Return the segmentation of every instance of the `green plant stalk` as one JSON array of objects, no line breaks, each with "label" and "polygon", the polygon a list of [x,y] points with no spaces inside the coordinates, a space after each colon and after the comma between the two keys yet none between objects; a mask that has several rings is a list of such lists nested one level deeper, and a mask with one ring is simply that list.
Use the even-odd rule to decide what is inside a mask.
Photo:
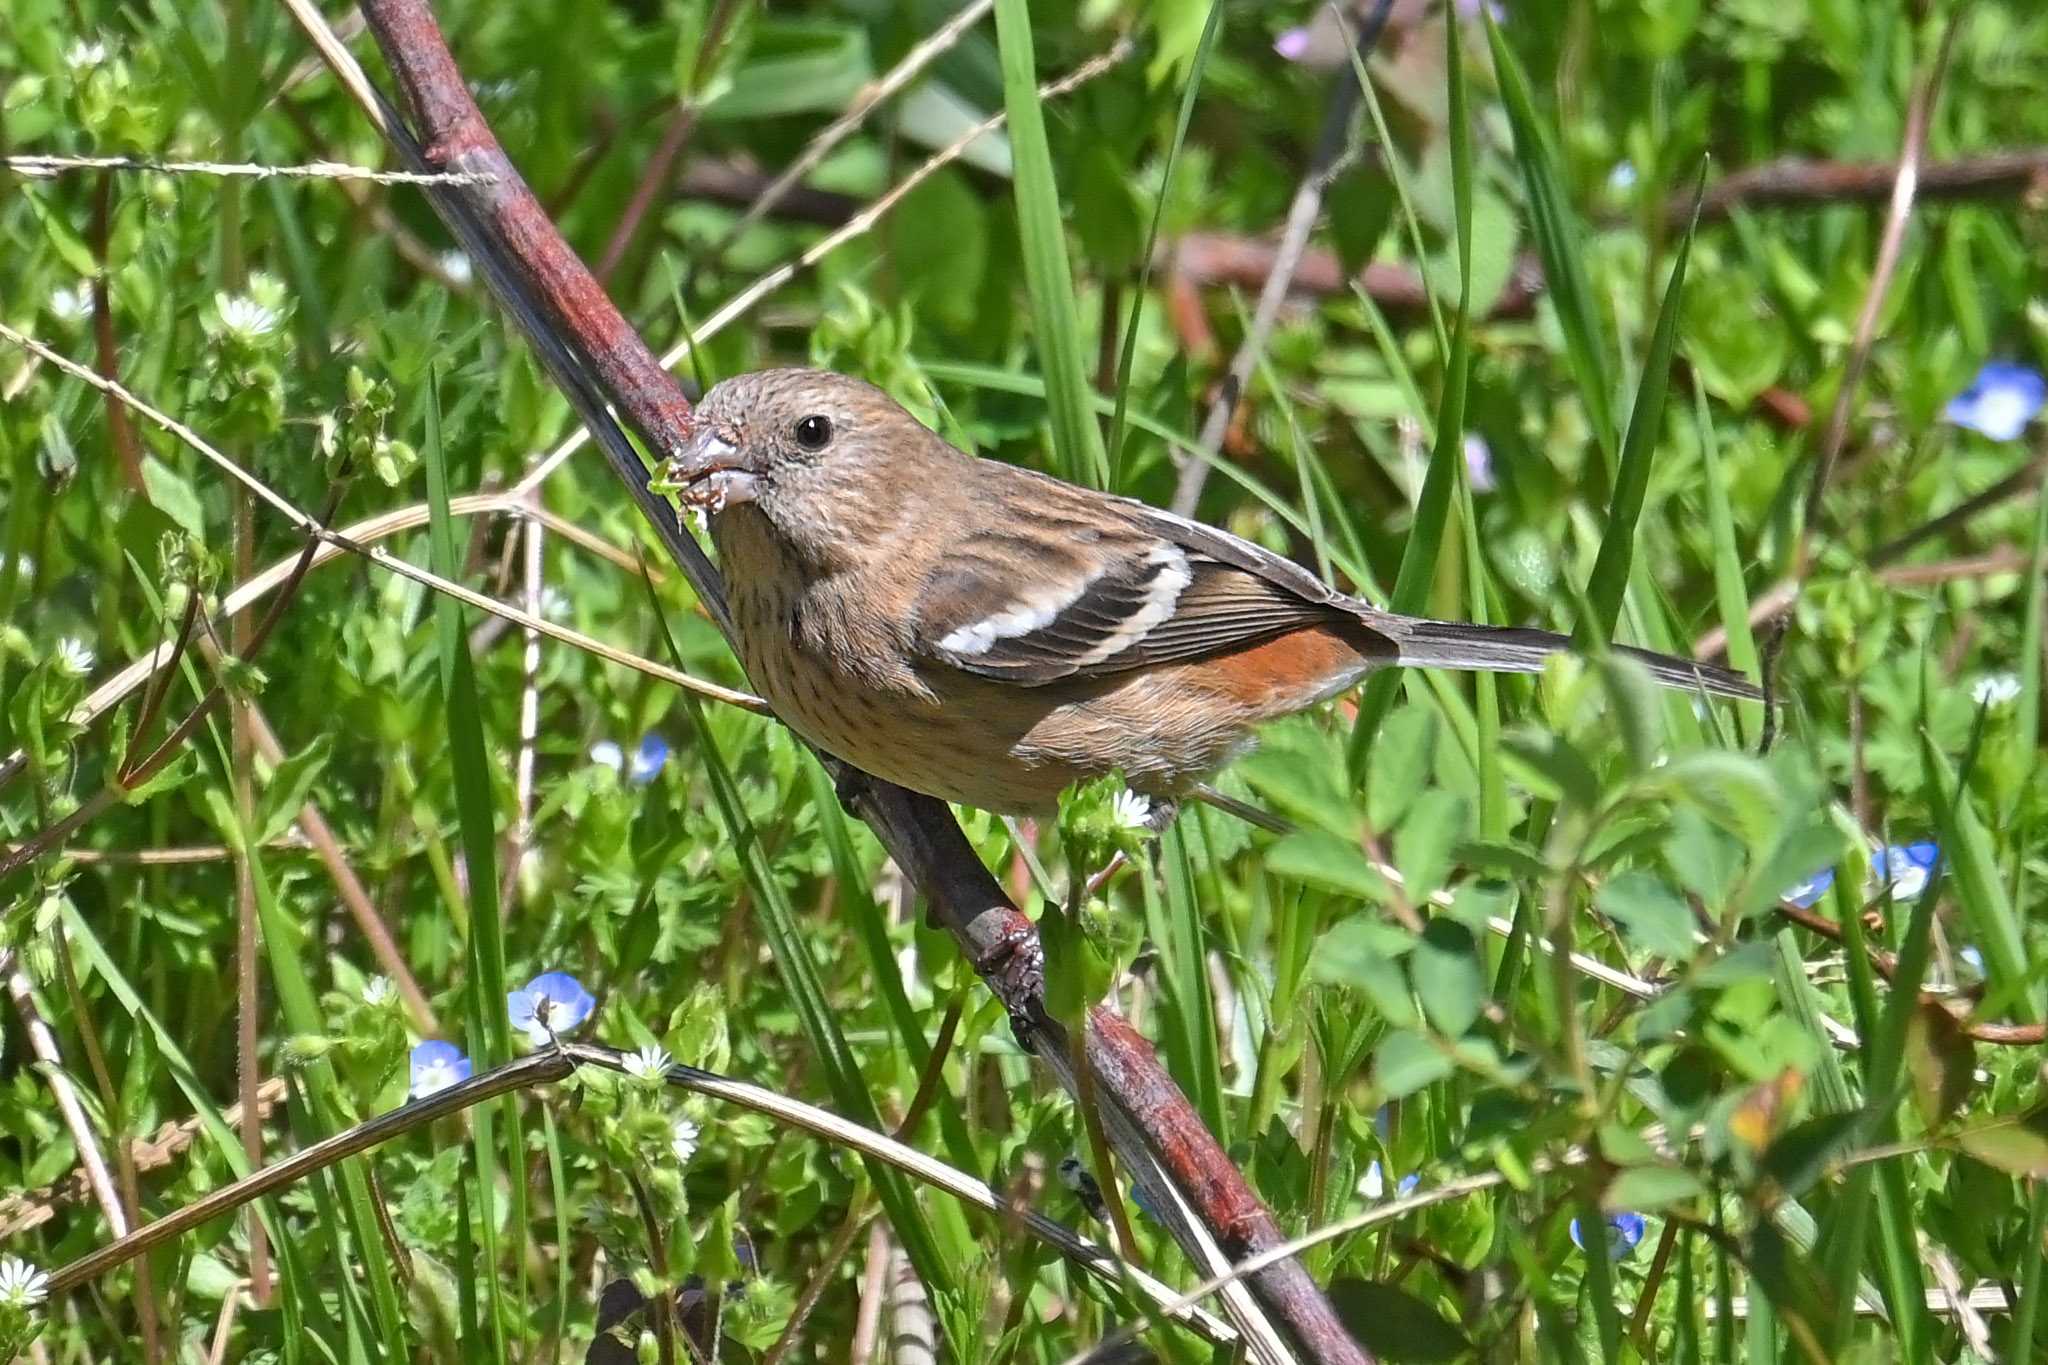
[{"label": "green plant stalk", "polygon": [[2005,1359],[2016,1362],[2029,1359],[2033,1352],[2043,1295],[2048,1293],[2048,1252],[2043,1249],[2044,1230],[2048,1230],[2048,1184],[2036,1181],[2032,1193],[2023,1245],[2025,1252],[2019,1283],[2018,1300],[2011,1315]]},{"label": "green plant stalk", "polygon": [[1219,1057],[1213,1025],[1214,1013],[1206,968],[1206,933],[1192,883],[1192,868],[1186,842],[1176,823],[1162,839],[1160,894],[1147,883],[1147,916],[1153,938],[1158,943],[1164,988],[1163,1037],[1169,1068],[1219,1143],[1229,1143]]},{"label": "green plant stalk", "polygon": [[1110,475],[1099,429],[1094,420],[1073,277],[1069,264],[1057,188],[1038,92],[1029,0],[996,0],[995,12],[1001,68],[1014,162],[1013,179],[1020,237],[1041,365],[1047,384],[1054,447],[1066,479],[1102,487]]},{"label": "green plant stalk", "polygon": [[[853,1121],[879,1130],[882,1126],[872,1097],[838,1023],[787,897],[768,865],[756,830],[746,814],[735,779],[695,698],[683,694],[681,701],[692,728],[716,805],[737,853],[759,912],[757,918],[840,1111]],[[964,1220],[959,1220],[951,1258],[942,1252],[937,1233],[899,1172],[872,1158],[863,1159],[882,1205],[917,1274],[933,1297],[957,1290],[950,1266],[965,1263]]]},{"label": "green plant stalk", "polygon": [[[913,1073],[921,1075],[929,1064],[930,1048],[903,986],[900,969],[890,945],[882,908],[866,890],[866,879],[855,860],[848,825],[828,775],[813,755],[806,755],[805,763],[820,824],[838,880],[841,908],[868,958],[869,980],[875,984]],[[982,1166],[958,1103],[949,1089],[941,1086],[931,1105],[952,1163],[964,1171],[978,1172]]]},{"label": "green plant stalk", "polygon": [[1612,368],[1585,267],[1582,234],[1569,206],[1569,197],[1557,164],[1558,159],[1537,113],[1528,75],[1489,13],[1485,21],[1502,100],[1513,133],[1515,157],[1524,181],[1531,224],[1549,292],[1566,342],[1566,357],[1610,478],[1618,460],[1613,392],[1607,380]]},{"label": "green plant stalk", "polygon": [[1662,429],[1663,411],[1677,334],[1683,287],[1704,189],[1704,164],[1695,191],[1692,215],[1678,245],[1624,439],[1604,536],[1585,590],[1592,624],[1582,623],[1575,637],[1582,648],[1594,648],[1612,638],[1632,571],[1636,533],[1646,497],[1657,441]]},{"label": "green plant stalk", "polygon": [[2019,671],[2022,685],[2018,706],[2017,750],[2022,753],[2036,753],[2039,747],[2044,658],[2044,621],[2048,621],[2048,480],[2044,482],[2036,497]]},{"label": "green plant stalk", "polygon": [[[511,1060],[512,1048],[495,849],[495,833],[489,763],[482,730],[481,701],[474,677],[462,607],[454,599],[439,594],[435,603],[439,651],[439,668],[461,842],[468,872],[468,930],[466,945],[471,982],[465,1014],[470,1037],[489,1067]],[[496,1267],[501,1263],[495,1205],[498,1171],[492,1106],[480,1106],[471,1118],[477,1173],[477,1219],[486,1268],[486,1300],[492,1346],[500,1358],[506,1357],[508,1313],[524,1319],[526,1258],[517,1255],[516,1310],[508,1309]],[[437,573],[452,580],[462,577],[461,557],[452,517],[436,375],[429,376],[421,454],[428,487],[430,559]],[[523,1132],[516,1100],[508,1096],[496,1107],[503,1119],[510,1206],[509,1226],[523,1236],[526,1224]]]},{"label": "green plant stalk", "polygon": [[[298,950],[299,930],[278,904],[257,849],[246,826],[241,831],[241,849],[254,890],[263,946],[269,959],[279,1008],[291,1030],[301,1035],[316,1036],[325,1028],[313,988]],[[362,1161],[343,1162],[339,1171],[344,1194],[338,1211],[362,1263],[383,1342],[394,1347],[407,1339],[400,1295],[389,1259],[378,1232],[372,1192]],[[338,1130],[346,1123],[331,1062],[322,1058],[309,1061],[300,1071],[311,1099],[312,1141]]]},{"label": "green plant stalk", "polygon": [[[1726,649],[1729,666],[1749,677],[1758,676],[1760,660],[1749,620],[1750,603],[1716,431],[1703,383],[1696,369],[1692,372],[1695,424],[1701,446],[1705,496],[1714,551],[1713,567],[1718,615],[1727,641]],[[1745,704],[1737,708],[1744,743],[1754,742],[1762,727],[1762,707]]]},{"label": "green plant stalk", "polygon": [[1108,445],[1109,471],[1108,489],[1120,489],[1128,399],[1137,340],[1146,292],[1142,285],[1142,275],[1149,270],[1155,253],[1172,181],[1216,39],[1220,31],[1224,7],[1223,0],[1213,0],[1191,66],[1177,116],[1175,128],[1162,169],[1160,188],[1139,263],[1141,287],[1132,290],[1132,300],[1121,348],[1117,376],[1117,389]]}]

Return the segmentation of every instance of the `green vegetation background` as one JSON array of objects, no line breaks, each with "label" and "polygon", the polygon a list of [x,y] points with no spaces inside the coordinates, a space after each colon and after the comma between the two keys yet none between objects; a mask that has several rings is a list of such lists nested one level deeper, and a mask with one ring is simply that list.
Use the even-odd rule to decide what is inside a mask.
[{"label": "green vegetation background", "polygon": [[[1365,1210],[1401,1180],[1499,1179],[1317,1247],[1307,1263],[1389,1358],[2021,1360],[2044,1353],[2042,1054],[1960,1026],[2042,1021],[2048,788],[2039,771],[2044,498],[2026,481],[1903,548],[1894,543],[2042,461],[2041,428],[1999,441],[1943,417],[1986,362],[2048,359],[2048,231],[2039,179],[1960,198],[1923,184],[1817,517],[1804,504],[1878,261],[1885,198],[1749,204],[1686,233],[1692,187],[1780,158],[1892,162],[1931,72],[1928,164],[2048,145],[2048,19],[2033,7],[1808,0],[1513,0],[1456,31],[1403,0],[1312,242],[1322,283],[1281,314],[1199,512],[1382,600],[1684,651],[1713,631],[1745,669],[1769,653],[1781,706],[1767,758],[1760,708],[1700,708],[1599,657],[1533,681],[1406,676],[1277,730],[1224,784],[1298,825],[1279,838],[1193,808],[1151,855],[1097,789],[1046,828],[965,816],[979,849],[1035,911],[1127,845],[1139,861],[1083,908],[1062,988],[1119,1000],[1291,1232]],[[885,1125],[904,1115],[949,1012],[958,1029],[911,1142],[1073,1223],[1089,1218],[1054,1172],[1086,1140],[812,762],[773,724],[552,641],[529,667],[522,633],[349,556],[313,569],[256,658],[228,631],[173,669],[153,727],[136,699],[89,727],[66,721],[79,697],[301,539],[182,443],[17,345],[0,345],[0,749],[30,760],[0,795],[0,838],[15,844],[65,816],[223,680],[276,730],[282,762],[244,756],[223,710],[152,781],[0,887],[4,937],[105,1152],[200,1115],[193,1140],[137,1180],[145,1217],[179,1207],[236,1173],[237,1003],[254,999],[260,1074],[288,1078],[263,1142],[277,1152],[402,1102],[412,1044],[436,1035],[483,1063],[521,1045],[499,1001],[538,972],[570,972],[599,1000],[583,1034],[744,1077]],[[1002,4],[819,164],[800,196],[735,235],[732,194],[781,168],[951,12],[942,3],[526,5],[447,0],[438,14],[495,130],[580,252],[599,259],[685,109],[681,151],[608,283],[661,348],[992,112],[1130,36],[1130,57],[934,174],[865,231],[693,349],[693,377],[803,361],[867,375],[961,443],[1165,504],[1264,276],[1221,272],[1197,246],[1270,242],[1303,175],[1341,65],[1280,55],[1312,8],[1181,1]],[[787,1359],[846,1360],[880,1203],[947,1268],[927,1278],[938,1351],[953,1360],[1058,1361],[1136,1315],[1006,1227],[928,1192],[904,1212],[848,1153],[765,1120],[601,1076],[444,1122],[264,1205],[263,1294],[229,1317],[255,1266],[248,1218],[223,1219],[86,1291],[0,1312],[48,1360],[174,1358],[284,1359],[582,1360],[607,1281],[720,1287],[720,1359],[762,1359],[813,1281],[820,1291]],[[510,488],[572,425],[412,187],[348,181],[76,170],[0,180],[0,322],[93,366],[101,321],[121,379],[303,509],[347,522],[420,508],[381,548],[631,652],[734,687],[745,680],[599,461],[585,451],[544,480],[538,559],[515,515],[427,516],[429,500]],[[381,147],[282,10],[252,1],[0,0],[0,152],[383,166]],[[80,1157],[16,1010],[0,1029],[0,1251],[50,1270],[110,1238],[96,1204],[60,1186]],[[321,812],[434,1015],[408,1011],[305,838],[304,805]],[[1893,894],[1866,876],[1872,845],[1939,845],[1924,895]],[[1428,305],[1330,283],[1369,261],[1427,283]],[[1805,567],[1783,635],[1750,636],[1749,603]],[[1140,1218],[1142,1259],[1169,1281],[1191,1280],[1171,1242]],[[1924,1294],[1983,1285],[2020,1309],[1934,1310]],[[1779,898],[1825,867],[1833,881],[1799,928]],[[1613,1215],[1618,1256],[1582,1254],[1572,1224]],[[1539,939],[1612,968],[1604,980],[1559,966]],[[1163,1359],[1205,1358],[1190,1336],[1150,1333]]]}]

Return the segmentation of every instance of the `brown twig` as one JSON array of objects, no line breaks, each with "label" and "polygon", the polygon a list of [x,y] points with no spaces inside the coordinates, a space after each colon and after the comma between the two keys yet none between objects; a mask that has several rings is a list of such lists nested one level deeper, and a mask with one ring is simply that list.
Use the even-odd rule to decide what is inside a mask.
[{"label": "brown twig", "polygon": [[646,167],[599,258],[594,273],[600,283],[608,282],[632,245],[651,210],[674,176],[674,165],[681,156],[703,113],[700,91],[737,9],[736,0],[716,0],[693,62],[689,86],[678,101],[659,145]]},{"label": "brown twig", "polygon": [[[103,171],[95,184],[89,244],[97,268],[91,282],[93,332],[98,370],[110,379],[118,379],[118,347],[113,325],[108,277],[108,254],[112,212],[113,172]],[[124,408],[109,395],[105,401],[110,440],[130,490],[140,493],[144,488],[140,445]]]},{"label": "brown twig", "polygon": [[[1900,162],[1859,163],[1787,157],[1732,172],[1708,188],[1699,210],[1702,222],[1726,218],[1738,207],[1814,207],[1846,202],[1881,202],[1890,197],[1903,168]],[[1920,168],[1917,196],[1923,199],[2000,197],[2037,192],[2048,184],[2048,146],[1990,152]],[[1662,209],[1667,224],[1681,228],[1692,212],[1691,195],[1673,197]]]},{"label": "brown twig", "polygon": [[[7,1240],[47,1223],[61,1206],[93,1196],[89,1173],[81,1168],[56,1184],[13,1194],[0,1201],[0,1241]],[[163,1125],[153,1137],[130,1140],[119,1160],[138,1174],[163,1167],[188,1148],[205,1126],[205,1121],[197,1117]],[[260,1093],[259,1120],[284,1099],[285,1083],[280,1077],[267,1079]],[[239,1127],[243,1110],[235,1104],[220,1115],[229,1130]]]},{"label": "brown twig", "polygon": [[116,1238],[126,1236],[131,1229],[96,1136],[57,1047],[55,1036],[34,1000],[32,986],[15,953],[11,949],[0,956],[0,975],[21,1019],[22,1026],[74,1146],[83,1176]]},{"label": "brown twig", "polygon": [[1807,563],[1811,542],[1820,525],[1826,490],[1842,447],[1891,284],[1903,252],[1905,233],[1913,211],[1929,123],[1967,5],[1960,5],[1949,15],[1932,62],[1909,96],[1901,153],[1892,177],[1888,211],[1872,271],[1830,415],[1821,436],[1793,562],[1802,568]]},{"label": "brown twig", "polygon": [[[484,124],[424,0],[367,0],[363,12],[424,136],[417,145],[388,119],[383,129],[414,169],[488,171],[488,183],[470,187],[433,186],[429,200],[463,240],[487,280],[610,454],[610,430],[599,396],[610,401],[660,459],[678,451],[690,433],[690,407],[678,387],[569,250]],[[1214,1245],[1230,1256],[1279,1243],[1280,1229],[1159,1064],[1149,1045],[1112,1014],[1098,1007],[1090,1013],[1086,1053],[1108,1102],[1104,1114],[1127,1165],[1177,1213],[1183,1198],[1198,1217],[1169,1217],[1167,1224],[1206,1268],[1217,1264]],[[846,773],[855,808],[872,825],[1007,1007],[1020,1039],[1072,1090],[1063,1032],[1045,1013],[1035,930],[989,877],[944,804]],[[1261,1271],[1252,1283],[1259,1303],[1284,1325],[1306,1357],[1317,1362],[1363,1362],[1369,1358],[1352,1342],[1321,1292],[1297,1261],[1285,1260]],[[728,633],[719,575],[647,486],[646,471],[621,439],[628,458],[612,465],[658,530],[675,530],[674,555]],[[1264,1360],[1287,1358],[1263,1315],[1242,1301],[1230,1301],[1233,1314]],[[289,0],[304,24],[322,26],[302,0]],[[354,65],[330,44],[329,61]]]}]

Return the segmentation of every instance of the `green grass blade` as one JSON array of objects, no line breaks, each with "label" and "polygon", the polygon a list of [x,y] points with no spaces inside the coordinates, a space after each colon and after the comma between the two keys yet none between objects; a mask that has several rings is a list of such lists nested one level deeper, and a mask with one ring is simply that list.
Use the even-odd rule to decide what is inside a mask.
[{"label": "green grass blade", "polygon": [[1193,886],[1193,869],[1187,841],[1177,821],[1162,840],[1161,864],[1163,892],[1147,877],[1145,897],[1149,933],[1157,948],[1162,990],[1162,1038],[1169,1068],[1220,1143],[1229,1143],[1222,1097],[1223,1088],[1207,967],[1206,929]]},{"label": "green grass blade", "polygon": [[[482,729],[481,708],[461,605],[445,595],[435,596],[440,674],[461,841],[468,867],[468,968],[470,976],[466,1015],[471,1043],[487,1066],[510,1060],[512,1051],[498,885],[490,769]],[[504,1357],[507,1311],[498,1266],[497,1220],[494,1207],[498,1178],[493,1113],[504,1118],[512,1228],[522,1234],[525,1227],[523,1148],[517,1102],[509,1096],[495,1105],[480,1105],[471,1116],[477,1170],[477,1223],[484,1257],[490,1337],[497,1355]],[[430,556],[437,573],[458,581],[462,575],[459,543],[449,508],[449,491],[437,381],[429,377],[422,459],[428,482]],[[524,1258],[519,1256],[519,1302],[525,1300]]]},{"label": "green grass blade", "polygon": [[[851,925],[867,959],[868,978],[880,994],[892,1026],[914,1073],[922,1074],[929,1061],[931,1050],[904,986],[900,966],[890,943],[884,909],[867,890],[869,878],[854,856],[850,824],[823,766],[814,755],[806,755],[805,765],[820,826],[837,880],[838,910]],[[937,1120],[950,1162],[964,1171],[978,1172],[982,1165],[952,1090],[941,1086],[932,1100],[931,1111]]]},{"label": "green grass blade", "polygon": [[[1448,374],[1437,415],[1437,436],[1389,603],[1390,610],[1412,615],[1425,613],[1445,530],[1454,489],[1462,481],[1465,396],[1469,372],[1469,324],[1462,307],[1453,328]],[[1363,771],[1365,755],[1400,686],[1402,671],[1389,669],[1371,674],[1363,690],[1349,745],[1349,763],[1354,776]]]},{"label": "green grass blade", "polygon": [[1642,512],[1662,422],[1687,267],[1705,184],[1703,165],[1695,193],[1692,216],[1674,254],[1670,278],[1662,301],[1623,445],[1604,536],[1586,588],[1591,621],[1581,623],[1578,642],[1588,648],[1612,638],[1632,570],[1637,526]]},{"label": "green grass blade", "polygon": [[2048,1231],[2048,1186],[2036,1181],[2032,1194],[2025,1236],[2020,1245],[2026,1249],[2018,1278],[2019,1296],[2010,1321],[2005,1360],[2022,1361],[2033,1357],[2042,1298],[2048,1291],[2048,1251],[2043,1244],[2044,1231]]},{"label": "green grass blade", "polygon": [[1155,254],[1172,181],[1215,41],[1221,29],[1224,0],[1213,0],[1191,64],[1174,131],[1162,169],[1160,187],[1139,264],[1140,282],[1133,295],[1120,351],[1115,404],[1108,444],[1110,490],[1120,486],[1128,397],[1136,344],[1146,293],[1142,283]]},{"label": "green grass blade", "polygon": [[1109,474],[1100,431],[1094,420],[1073,277],[1068,260],[1064,223],[1039,97],[1028,0],[997,0],[995,10],[1005,99],[1014,159],[1014,185],[1018,226],[1042,372],[1046,377],[1054,447],[1064,475],[1071,481],[1102,487]]},{"label": "green grass blade", "polygon": [[2020,656],[2021,695],[2018,699],[2017,752],[2036,753],[2040,738],[2040,712],[2043,683],[2043,640],[2044,616],[2048,616],[2048,484],[2037,493]]},{"label": "green grass blade", "polygon": [[1384,165],[1393,188],[1411,250],[1414,254],[1429,316],[1440,354],[1448,354],[1452,346],[1441,303],[1426,265],[1428,255],[1405,161],[1393,139],[1376,91],[1362,56],[1354,45],[1349,53],[1382,156]]},{"label": "green grass blade", "polygon": [[[1742,553],[1738,545],[1716,430],[1702,382],[1695,369],[1692,376],[1696,428],[1701,446],[1705,490],[1714,557],[1713,567],[1717,607],[1726,639],[1726,656],[1731,667],[1748,677],[1759,677],[1760,658],[1749,621],[1750,600],[1744,574]],[[1738,709],[1744,742],[1755,741],[1762,727],[1763,707],[1744,703]]]},{"label": "green grass blade", "polygon": [[2044,987],[2030,967],[2030,957],[2021,923],[1996,863],[1991,837],[1975,810],[1968,788],[1959,783],[1944,754],[1923,734],[1921,752],[1935,790],[1929,794],[1941,834],[1942,855],[1952,870],[1957,899],[1970,935],[1982,952],[1990,989],[1989,1004],[2001,1001],[2027,1023],[2044,1018]]},{"label": "green grass blade", "polygon": [[[1470,368],[1470,290],[1471,276],[1472,160],[1459,23],[1445,23],[1453,192],[1461,294],[1446,353],[1447,374],[1435,424],[1435,441],[1389,604],[1396,613],[1423,614],[1434,578],[1450,510],[1464,483],[1464,415]],[[1349,743],[1349,766],[1354,779],[1363,772],[1366,754],[1400,687],[1399,670],[1384,670],[1370,677],[1362,694]],[[1383,138],[1386,132],[1361,59],[1354,50],[1353,59]],[[1388,164],[1399,189],[1398,158],[1388,143]],[[1418,262],[1425,260],[1418,232],[1414,241]],[[1403,191],[1403,208],[1414,230],[1412,210]],[[1444,343],[1440,317],[1437,326],[1440,346]]]},{"label": "green grass blade", "polygon": [[[794,910],[768,862],[755,827],[745,810],[736,780],[703,713],[693,697],[683,693],[680,700],[690,721],[717,809],[736,850],[772,954],[803,1029],[816,1054],[837,1109],[849,1119],[880,1131],[884,1128],[854,1054],[843,1033]],[[884,1209],[917,1274],[934,1297],[957,1287],[951,1266],[962,1264],[970,1249],[959,1236],[950,1240],[952,1255],[948,1256],[931,1221],[901,1172],[871,1158],[863,1158]]]},{"label": "green grass blade", "polygon": [[1611,471],[1617,456],[1612,376],[1614,372],[1584,262],[1583,235],[1573,213],[1554,150],[1537,112],[1527,72],[1489,13],[1485,20],[1503,103],[1513,133],[1515,157],[1523,178],[1530,222],[1543,267],[1546,289],[1556,311],[1566,344],[1566,355],[1596,440]]},{"label": "green grass blade", "polygon": [[[1482,672],[1474,675],[1475,752],[1479,781],[1479,828],[1481,838],[1497,842],[1507,837],[1507,806],[1506,781],[1500,742],[1501,728],[1498,675]],[[1487,590],[1487,567],[1480,548],[1476,510],[1469,484],[1461,480],[1459,492],[1468,580],[1468,616],[1476,624],[1488,624],[1493,621]]]}]

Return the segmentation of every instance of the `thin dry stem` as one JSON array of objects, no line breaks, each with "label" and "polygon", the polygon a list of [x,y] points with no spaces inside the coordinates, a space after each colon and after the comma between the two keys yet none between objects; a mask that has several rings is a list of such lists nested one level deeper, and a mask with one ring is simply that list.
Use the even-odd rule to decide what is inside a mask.
[{"label": "thin dry stem", "polygon": [[97,1137],[63,1062],[54,1034],[34,1000],[33,985],[11,949],[0,956],[0,970],[28,1038],[76,1151],[87,1184],[116,1237],[125,1237],[131,1230]]},{"label": "thin dry stem", "polygon": [[87,170],[151,172],[172,175],[197,175],[264,180],[278,178],[317,179],[394,184],[472,185],[489,182],[490,176],[477,173],[429,173],[390,171],[326,161],[287,165],[198,161],[162,161],[139,157],[108,156],[12,155],[0,158],[0,166],[28,177],[50,177],[61,173]]},{"label": "thin dry stem", "polygon": [[767,184],[707,253],[707,263],[715,263],[743,232],[768,214],[881,104],[901,90],[937,58],[953,48],[963,36],[993,8],[994,0],[972,0],[937,30],[915,44],[893,68],[858,91],[848,108],[809,142],[799,154]]},{"label": "thin dry stem", "polygon": [[[682,362],[695,346],[708,341],[772,293],[846,243],[866,234],[907,196],[932,175],[959,158],[977,139],[1002,126],[1008,116],[1000,111],[975,126],[913,170],[907,177],[836,229],[806,249],[799,257],[769,272],[731,298],[660,357],[660,365],[669,369]],[[1041,100],[1061,97],[1122,62],[1134,49],[1127,38],[1067,75],[1039,87]],[[590,439],[586,428],[569,436],[524,474],[512,491],[521,494],[529,493]]]}]

